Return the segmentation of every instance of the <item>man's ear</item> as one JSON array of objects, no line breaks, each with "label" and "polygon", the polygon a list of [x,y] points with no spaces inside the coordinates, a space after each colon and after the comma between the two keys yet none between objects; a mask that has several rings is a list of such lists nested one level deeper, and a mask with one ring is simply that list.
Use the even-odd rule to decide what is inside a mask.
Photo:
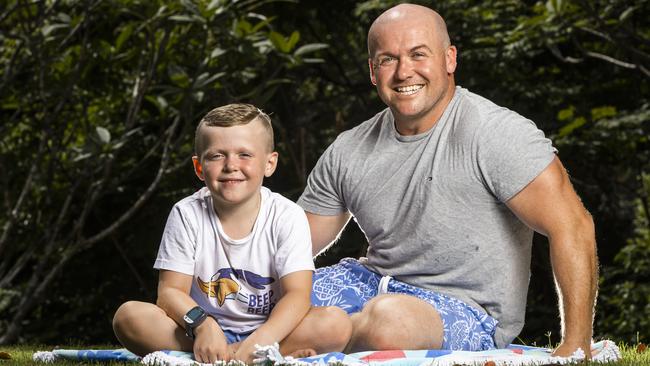
[{"label": "man's ear", "polygon": [[457,66],[457,50],[455,46],[452,45],[447,48],[445,52],[446,70],[448,74],[452,74],[454,73]]},{"label": "man's ear", "polygon": [[193,156],[192,159],[193,164],[195,173],[198,178],[202,181],[204,181],[204,177],[201,164],[199,159],[198,156]]},{"label": "man's ear", "polygon": [[376,78],[373,66],[373,63],[371,58],[368,59],[369,73],[370,79],[372,84],[376,86],[377,85]]},{"label": "man's ear", "polygon": [[277,152],[273,152],[268,155],[268,157],[265,168],[264,176],[266,177],[270,177],[274,172],[277,166],[278,158],[278,154]]}]

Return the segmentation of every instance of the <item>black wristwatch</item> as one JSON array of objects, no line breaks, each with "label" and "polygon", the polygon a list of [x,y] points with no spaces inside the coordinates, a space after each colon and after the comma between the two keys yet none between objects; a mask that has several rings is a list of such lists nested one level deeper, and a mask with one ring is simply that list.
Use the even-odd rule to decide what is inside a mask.
[{"label": "black wristwatch", "polygon": [[195,339],[194,329],[200,325],[207,317],[207,314],[201,307],[197,306],[187,312],[183,317],[185,324],[186,335],[192,339]]}]

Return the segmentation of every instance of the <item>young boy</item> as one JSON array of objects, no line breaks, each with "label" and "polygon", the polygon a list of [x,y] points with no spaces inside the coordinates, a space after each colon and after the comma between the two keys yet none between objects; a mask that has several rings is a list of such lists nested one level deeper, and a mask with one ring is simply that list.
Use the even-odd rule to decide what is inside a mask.
[{"label": "young boy", "polygon": [[218,360],[238,359],[251,364],[256,344],[267,345],[279,342],[281,353],[299,357],[320,353],[343,350],[351,335],[351,323],[345,312],[335,307],[310,307],[313,265],[309,226],[303,210],[294,203],[262,186],[263,178],[272,175],[277,165],[278,153],[274,152],[273,135],[270,117],[250,104],[231,104],[214,109],[203,118],[196,129],[194,167],[197,176],[206,186],[176,204],[169,215],[154,268],[160,269],[157,304],[129,301],[118,308],[113,321],[113,328],[118,339],[126,348],[140,355],[163,349],[193,351],[197,362],[213,363]]}]

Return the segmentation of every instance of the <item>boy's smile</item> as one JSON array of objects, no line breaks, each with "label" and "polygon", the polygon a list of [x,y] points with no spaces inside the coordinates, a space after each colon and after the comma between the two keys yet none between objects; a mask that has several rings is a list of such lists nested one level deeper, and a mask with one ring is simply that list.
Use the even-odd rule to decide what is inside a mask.
[{"label": "boy's smile", "polygon": [[254,120],[247,124],[228,127],[202,126],[202,144],[204,148],[200,157],[193,157],[196,175],[204,182],[211,193],[216,210],[238,208],[249,208],[254,209],[258,203],[259,190],[265,176],[270,176],[273,172],[277,163],[277,153],[268,151],[266,131],[259,120]]}]

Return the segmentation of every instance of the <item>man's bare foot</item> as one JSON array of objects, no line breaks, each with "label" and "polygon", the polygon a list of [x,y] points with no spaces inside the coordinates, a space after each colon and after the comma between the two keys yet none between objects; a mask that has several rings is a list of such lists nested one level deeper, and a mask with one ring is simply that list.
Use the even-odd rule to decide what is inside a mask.
[{"label": "man's bare foot", "polygon": [[302,358],[311,357],[317,355],[316,351],[314,349],[308,348],[306,349],[300,349],[293,352],[288,355],[294,358]]}]

